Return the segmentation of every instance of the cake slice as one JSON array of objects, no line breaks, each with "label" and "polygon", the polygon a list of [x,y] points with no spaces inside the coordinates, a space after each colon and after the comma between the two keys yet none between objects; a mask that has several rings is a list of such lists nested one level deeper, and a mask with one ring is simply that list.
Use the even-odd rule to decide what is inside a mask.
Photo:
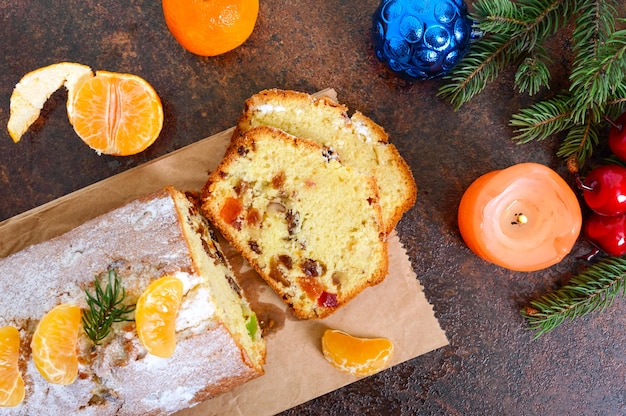
[{"label": "cake slice", "polygon": [[386,275],[388,264],[386,234],[382,223],[378,192],[374,178],[360,172],[351,166],[342,164],[332,150],[307,139],[297,138],[277,129],[261,126],[250,130],[231,144],[221,164],[211,172],[202,193],[202,210],[224,236],[293,310],[296,316],[303,319],[320,318],[330,314],[366,288],[382,281]]},{"label": "cake slice", "polygon": [[345,164],[352,165],[359,170],[374,176],[380,189],[380,201],[384,226],[387,234],[393,229],[402,216],[415,202],[417,191],[414,179],[408,166],[394,145],[388,142],[388,136],[383,128],[358,111],[349,117],[347,107],[337,103],[326,97],[317,98],[305,93],[287,90],[270,89],[261,92],[249,98],[245,103],[244,110],[235,129],[233,138],[240,136],[253,127],[261,125],[275,127],[295,136],[313,140],[321,145],[334,150]]},{"label": "cake slice", "polygon": [[[262,374],[265,357],[265,346],[253,312],[243,295],[206,219],[200,213],[197,200],[170,187],[141,198],[92,220],[56,238],[27,248],[0,260],[0,326],[15,326],[21,333],[20,369],[26,384],[25,399],[18,406],[4,409],[2,414],[31,415],[39,414],[72,415],[143,415],[169,414],[191,406]],[[172,276],[183,282],[184,294],[175,322],[176,348],[170,358],[160,358],[149,354],[138,339],[134,321],[113,323],[110,334],[96,345],[80,327],[77,348],[79,368],[75,381],[68,385],[50,384],[38,371],[33,362],[30,340],[37,322],[57,304],[79,305],[83,316],[88,308],[85,291],[94,295],[96,279],[103,288],[110,270],[116,274],[125,292],[122,304],[132,306],[151,282],[163,276]]]}]

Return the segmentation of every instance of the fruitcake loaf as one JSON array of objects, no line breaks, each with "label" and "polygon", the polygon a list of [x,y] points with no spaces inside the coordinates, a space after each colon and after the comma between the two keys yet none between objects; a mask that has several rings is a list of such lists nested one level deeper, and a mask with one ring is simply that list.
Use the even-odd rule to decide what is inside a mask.
[{"label": "fruitcake loaf", "polygon": [[233,135],[234,139],[255,126],[264,125],[279,128],[292,135],[313,140],[324,146],[334,150],[345,164],[349,164],[374,176],[380,189],[380,202],[382,209],[383,222],[388,233],[394,228],[401,217],[415,202],[417,191],[414,179],[408,166],[394,145],[388,142],[388,136],[382,127],[358,111],[349,117],[347,107],[337,103],[326,97],[317,98],[305,93],[287,90],[270,89],[261,92],[249,98],[245,103],[244,110],[239,120]]},{"label": "fruitcake loaf", "polygon": [[[141,198],[94,219],[56,238],[27,248],[0,260],[0,326],[15,326],[20,332],[19,368],[26,387],[23,401],[15,407],[0,408],[0,414],[31,415],[156,415],[169,414],[191,406],[263,374],[265,347],[254,313],[245,299],[205,217],[200,214],[197,199],[170,187]],[[114,322],[110,327],[110,333],[97,343],[87,336],[86,325],[81,323],[76,348],[79,366],[75,380],[67,385],[51,383],[45,379],[34,363],[33,331],[43,316],[57,305],[78,305],[84,318],[89,308],[86,292],[96,297],[96,282],[103,289],[112,272],[124,290],[120,305],[132,307],[150,283],[164,276],[179,279],[183,285],[183,295],[175,322],[176,343],[173,355],[164,358],[150,354],[138,338],[132,311],[127,317],[129,321]]]},{"label": "fruitcake loaf", "polygon": [[366,288],[382,281],[386,275],[388,263],[386,234],[382,222],[378,191],[374,178],[342,163],[332,150],[308,139],[298,138],[275,128],[261,126],[252,129],[231,143],[221,164],[210,173],[202,193],[202,210],[216,227],[292,309],[296,316],[303,319],[320,318],[330,314]]}]

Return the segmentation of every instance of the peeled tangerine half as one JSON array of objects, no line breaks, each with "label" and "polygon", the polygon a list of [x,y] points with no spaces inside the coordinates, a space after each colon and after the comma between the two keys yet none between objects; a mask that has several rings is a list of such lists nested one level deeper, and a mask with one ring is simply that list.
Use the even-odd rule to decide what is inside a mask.
[{"label": "peeled tangerine half", "polygon": [[461,234],[468,247],[481,258],[508,269],[518,271],[534,271],[544,269],[561,261],[572,249],[580,233],[582,222],[582,216],[579,202],[571,187],[554,171],[546,166],[535,163],[521,163],[508,168],[487,173],[475,180],[468,188],[461,199],[458,211],[458,223]]},{"label": "peeled tangerine half", "polygon": [[12,407],[18,405],[23,401],[25,394],[24,382],[18,367],[20,339],[19,331],[13,326],[0,327],[0,407]]},{"label": "peeled tangerine half", "polygon": [[369,376],[382,370],[388,366],[393,355],[394,345],[391,340],[384,338],[360,338],[335,329],[327,329],[322,338],[322,349],[324,357],[336,368],[340,370],[356,376]]},{"label": "peeled tangerine half", "polygon": [[61,304],[50,310],[40,321],[33,335],[31,343],[32,354],[35,365],[41,375],[51,383],[65,385],[73,383],[78,373],[78,362],[77,349],[78,335],[82,324],[81,317],[81,310],[78,306],[69,304]]},{"label": "peeled tangerine half", "polygon": [[181,280],[171,276],[164,276],[152,282],[139,298],[136,305],[135,320],[139,340],[149,353],[158,357],[167,358],[174,354],[176,343],[175,326],[177,314],[183,298],[183,284]]},{"label": "peeled tangerine half", "polygon": [[69,120],[78,136],[88,145],[98,153],[119,156],[133,155],[146,149],[157,139],[162,128],[164,118],[162,106],[159,96],[150,84],[142,78],[136,75],[105,71],[97,71],[95,76],[82,83],[72,96],[68,94],[68,114]]}]

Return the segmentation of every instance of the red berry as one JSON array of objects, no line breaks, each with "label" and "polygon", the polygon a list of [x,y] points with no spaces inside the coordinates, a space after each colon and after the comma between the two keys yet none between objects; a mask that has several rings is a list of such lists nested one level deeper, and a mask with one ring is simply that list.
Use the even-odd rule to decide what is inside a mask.
[{"label": "red berry", "polygon": [[610,216],[603,216],[593,212],[587,219],[584,225],[583,230],[585,238],[597,247],[612,256],[621,256],[626,254],[626,215]]},{"label": "red berry", "polygon": [[612,123],[613,125],[609,132],[609,136],[608,140],[609,146],[612,152],[619,158],[626,161],[626,111],[616,120]]},{"label": "red berry", "polygon": [[585,179],[581,184],[585,201],[590,208],[598,214],[610,216],[626,213],[626,168],[618,165],[604,165],[596,168],[589,172]]}]

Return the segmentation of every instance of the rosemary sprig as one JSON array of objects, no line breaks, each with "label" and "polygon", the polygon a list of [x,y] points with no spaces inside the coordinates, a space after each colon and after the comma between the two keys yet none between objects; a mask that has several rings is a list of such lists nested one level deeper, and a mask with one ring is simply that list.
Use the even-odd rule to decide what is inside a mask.
[{"label": "rosemary sprig", "polygon": [[527,320],[530,329],[536,331],[535,339],[559,326],[567,320],[584,316],[598,310],[602,310],[611,305],[613,301],[621,292],[622,297],[626,296],[626,257],[608,257],[593,264],[570,280],[568,284],[552,292],[546,294],[530,302],[530,305],[521,310],[522,316]]},{"label": "rosemary sprig", "polygon": [[125,291],[116,270],[111,267],[108,271],[108,280],[104,290],[96,275],[95,284],[95,296],[85,289],[85,293],[87,298],[88,309],[83,310],[82,318],[83,326],[85,331],[91,340],[97,345],[110,333],[113,323],[118,322],[129,321],[127,315],[134,311],[136,305],[124,305]]}]

